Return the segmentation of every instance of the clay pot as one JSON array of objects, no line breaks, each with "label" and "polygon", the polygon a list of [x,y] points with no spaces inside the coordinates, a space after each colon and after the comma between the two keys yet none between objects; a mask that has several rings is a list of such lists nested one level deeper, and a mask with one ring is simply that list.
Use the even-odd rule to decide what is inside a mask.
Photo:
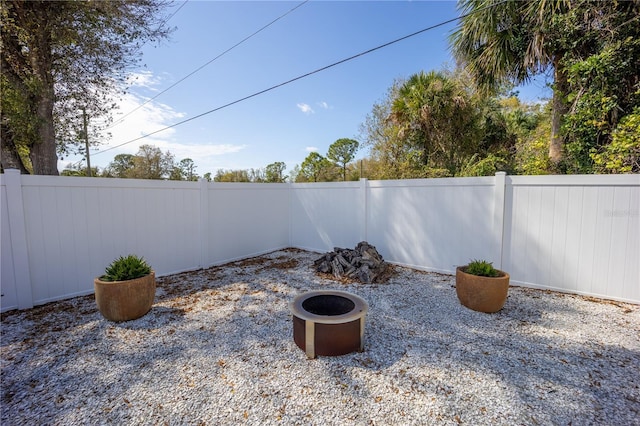
[{"label": "clay pot", "polygon": [[456,293],[461,304],[473,310],[488,313],[493,313],[499,311],[505,304],[507,297],[510,277],[508,273],[502,271],[498,271],[501,275],[497,277],[487,277],[472,275],[464,272],[464,267],[458,267],[456,270]]},{"label": "clay pot", "polygon": [[103,281],[98,278],[94,279],[95,301],[101,313],[106,319],[117,322],[133,320],[141,317],[149,311],[154,302],[156,285],[155,280],[155,273],[153,272],[140,278],[124,281]]}]

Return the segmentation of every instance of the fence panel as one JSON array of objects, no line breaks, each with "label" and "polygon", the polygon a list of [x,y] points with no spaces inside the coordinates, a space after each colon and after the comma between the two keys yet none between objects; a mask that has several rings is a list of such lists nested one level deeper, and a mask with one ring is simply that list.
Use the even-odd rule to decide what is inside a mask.
[{"label": "fence panel", "polygon": [[375,245],[383,256],[390,261],[423,269],[453,273],[457,265],[465,264],[472,258],[482,258],[491,261],[497,261],[498,246],[496,238],[492,231],[493,221],[494,177],[484,178],[435,179],[404,181],[374,181],[369,183],[367,234],[370,242]]},{"label": "fence panel", "polygon": [[356,243],[365,238],[364,227],[366,219],[363,201],[362,186],[360,182],[343,182],[339,183],[293,184],[291,191],[291,244],[296,247],[314,251],[331,251],[335,247],[353,247]]},{"label": "fence panel", "polygon": [[421,269],[453,273],[456,266],[477,258],[486,259],[512,274],[512,283],[640,303],[640,176],[516,176],[390,181],[371,181],[307,184],[238,184],[28,176],[10,170],[0,178],[0,231],[2,311],[93,292],[93,280],[114,257],[134,253],[145,256],[159,275],[196,269],[292,246],[322,252],[337,247],[352,247],[362,240],[370,241],[388,261]]},{"label": "fence panel", "polygon": [[144,256],[159,275],[198,267],[199,246],[192,243],[198,240],[199,191],[197,182],[161,182],[134,180],[53,177],[45,176],[23,176],[22,188],[32,288],[34,303],[39,304],[64,297],[93,293],[93,278],[103,273],[105,266],[116,257],[132,253]]},{"label": "fence panel", "polygon": [[535,177],[515,176],[507,178],[505,235],[504,244],[504,268],[510,271],[513,282],[529,286],[631,301],[640,301],[640,177],[636,176],[553,176]]},{"label": "fence panel", "polygon": [[0,185],[0,273],[0,295],[1,305],[3,310],[14,309],[18,307],[18,300],[16,286],[16,276],[14,266],[14,259],[12,247],[11,234],[9,219],[8,202],[6,190],[5,180],[3,179]]},{"label": "fence panel", "polygon": [[289,247],[289,184],[252,184],[230,183],[210,183],[207,185],[208,213],[207,230],[202,233],[209,240],[206,257],[206,266],[257,255],[278,249]]}]

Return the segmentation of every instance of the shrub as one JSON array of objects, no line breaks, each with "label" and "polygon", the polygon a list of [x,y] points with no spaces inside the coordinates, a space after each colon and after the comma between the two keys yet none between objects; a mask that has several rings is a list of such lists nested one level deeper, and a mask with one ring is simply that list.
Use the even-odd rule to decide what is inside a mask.
[{"label": "shrub", "polygon": [[629,114],[622,118],[613,132],[611,143],[598,151],[594,148],[591,153],[591,157],[595,164],[596,171],[600,173],[636,173],[640,172],[640,108],[635,108],[632,114]]},{"label": "shrub", "polygon": [[135,255],[129,255],[125,257],[120,257],[112,262],[105,270],[105,274],[99,278],[104,281],[121,281],[130,280],[142,277],[151,273],[151,268],[143,258]]},{"label": "shrub", "polygon": [[464,272],[472,275],[488,277],[496,277],[500,276],[500,272],[493,267],[492,263],[482,260],[473,260],[464,268]]}]

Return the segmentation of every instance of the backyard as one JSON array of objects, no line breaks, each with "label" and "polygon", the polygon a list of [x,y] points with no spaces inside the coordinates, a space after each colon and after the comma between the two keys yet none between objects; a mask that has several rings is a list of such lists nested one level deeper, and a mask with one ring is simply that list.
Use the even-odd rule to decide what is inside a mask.
[{"label": "backyard", "polygon": [[[592,424],[625,425],[640,424],[640,307],[636,305],[512,286],[505,307],[497,314],[482,314],[462,307],[455,296],[455,277],[394,266],[386,284],[341,283],[315,273],[312,266],[319,253],[288,249],[212,268],[159,278],[154,307],[146,316],[130,322],[114,323],[102,319],[91,295],[2,314],[2,424],[351,424]],[[288,303],[302,291],[331,288],[354,292],[369,303],[363,352],[311,360],[294,344]]]}]

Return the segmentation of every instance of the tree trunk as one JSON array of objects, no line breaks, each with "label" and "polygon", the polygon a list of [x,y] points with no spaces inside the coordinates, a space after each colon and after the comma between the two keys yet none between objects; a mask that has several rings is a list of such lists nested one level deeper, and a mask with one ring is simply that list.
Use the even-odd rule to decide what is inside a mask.
[{"label": "tree trunk", "polygon": [[568,110],[566,102],[566,95],[568,87],[568,83],[565,71],[559,60],[554,60],[554,82],[552,104],[552,115],[551,138],[549,149],[549,156],[554,170],[559,170],[561,162],[564,158],[564,139],[561,130],[562,121]]},{"label": "tree trunk", "polygon": [[13,136],[9,128],[3,122],[0,131],[0,163],[2,170],[11,169],[19,169],[21,174],[29,174],[29,173],[18,153],[17,149],[13,140]]},{"label": "tree trunk", "polygon": [[53,120],[53,97],[52,93],[45,93],[50,91],[45,88],[40,99],[38,99],[38,117],[40,121],[38,130],[39,140],[31,146],[30,155],[33,167],[34,174],[39,175],[58,175],[56,147]]},{"label": "tree trunk", "polygon": [[[33,168],[33,173],[37,175],[58,175],[55,133],[53,116],[54,100],[54,79],[51,71],[53,60],[52,53],[51,28],[44,24],[34,36],[36,51],[31,58],[31,67],[35,72],[40,84],[40,89],[36,97],[35,102],[38,120],[38,139],[30,148],[30,156]],[[42,15],[47,16],[45,8]]]}]

